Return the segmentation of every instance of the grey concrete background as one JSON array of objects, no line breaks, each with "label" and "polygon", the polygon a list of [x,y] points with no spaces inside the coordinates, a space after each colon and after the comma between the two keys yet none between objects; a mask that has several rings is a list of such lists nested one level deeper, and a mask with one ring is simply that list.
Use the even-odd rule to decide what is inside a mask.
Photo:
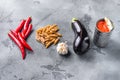
[{"label": "grey concrete background", "polygon": [[[120,80],[120,0],[0,0],[0,80]],[[79,56],[75,54],[72,48],[72,43],[74,39],[74,34],[71,28],[70,23],[71,19],[74,17],[78,18],[85,25],[87,30],[89,33],[92,42],[96,21],[101,18],[105,17],[105,16],[110,18],[113,21],[115,28],[111,36],[110,42],[106,48],[98,48],[92,43],[91,42],[91,47],[89,51],[85,54],[83,56]],[[59,33],[63,34],[63,38],[61,38],[61,42],[62,41],[68,40],[69,49],[71,54],[67,57],[61,56],[56,52],[56,46],[51,46],[51,47],[47,49],[42,45],[35,40],[35,30],[40,27],[49,24],[54,24],[54,23],[58,24],[58,25],[60,29]],[[26,50],[27,54],[26,59],[22,60],[20,51],[16,45],[10,40],[7,34],[8,33],[10,29],[15,29],[22,19],[26,19],[28,16],[32,16],[33,31],[32,33],[27,40],[27,41],[32,47],[34,51],[32,54],[31,52]]]}]

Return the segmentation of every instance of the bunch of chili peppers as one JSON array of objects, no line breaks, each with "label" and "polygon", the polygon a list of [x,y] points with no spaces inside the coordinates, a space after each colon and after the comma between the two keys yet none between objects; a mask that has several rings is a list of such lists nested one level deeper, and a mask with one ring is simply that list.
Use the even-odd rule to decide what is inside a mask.
[{"label": "bunch of chili peppers", "polygon": [[14,42],[15,42],[17,46],[18,46],[21,51],[22,55],[22,59],[25,59],[26,55],[25,48],[26,48],[31,51],[34,51],[32,49],[26,41],[25,41],[31,32],[32,30],[32,28],[31,19],[32,21],[31,17],[29,17],[25,20],[22,20],[18,27],[14,30],[10,30],[10,33],[9,31],[8,35],[13,41]]}]

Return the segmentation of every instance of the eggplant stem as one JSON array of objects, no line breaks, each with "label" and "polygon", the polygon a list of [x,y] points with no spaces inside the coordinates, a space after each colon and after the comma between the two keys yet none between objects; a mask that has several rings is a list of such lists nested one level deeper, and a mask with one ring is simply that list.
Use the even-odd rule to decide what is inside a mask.
[{"label": "eggplant stem", "polygon": [[77,20],[76,18],[72,18],[72,22],[76,22],[74,21]]}]

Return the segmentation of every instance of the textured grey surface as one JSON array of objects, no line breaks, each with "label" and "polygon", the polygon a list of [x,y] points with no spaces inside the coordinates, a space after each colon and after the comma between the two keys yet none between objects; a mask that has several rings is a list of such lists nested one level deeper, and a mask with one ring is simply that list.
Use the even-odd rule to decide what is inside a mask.
[{"label": "textured grey surface", "polygon": [[[120,0],[0,0],[0,80],[120,80],[120,27]],[[70,24],[71,18],[75,17],[81,20],[86,27],[89,33],[92,42],[96,21],[101,18],[105,17],[105,16],[110,18],[113,21],[115,28],[111,36],[111,38],[109,44],[106,48],[98,48],[92,43],[90,50],[85,54],[83,56],[79,56],[75,54],[72,48],[72,43],[74,39],[74,34],[71,28]],[[68,40],[69,49],[71,54],[66,57],[58,55],[55,50],[56,46],[52,46],[48,49],[45,49],[44,46],[37,42],[36,43],[35,36],[35,30],[41,26],[44,26],[48,24],[53,24],[56,23],[60,28],[60,33],[63,34],[63,38],[60,40],[63,41]],[[8,33],[10,29],[15,29],[20,22],[21,19],[24,19],[28,17],[28,16],[32,16],[32,22],[34,31],[33,32],[29,37],[27,41],[32,47],[34,51],[33,53],[26,51],[27,52],[27,56],[25,60],[22,60],[20,51],[16,45],[10,40],[7,34]]]}]

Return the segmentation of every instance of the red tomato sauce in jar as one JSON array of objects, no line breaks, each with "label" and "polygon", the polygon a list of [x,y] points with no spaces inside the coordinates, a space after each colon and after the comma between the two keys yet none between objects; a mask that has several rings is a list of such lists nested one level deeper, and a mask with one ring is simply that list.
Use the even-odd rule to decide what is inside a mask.
[{"label": "red tomato sauce in jar", "polygon": [[102,32],[110,32],[109,28],[108,28],[107,24],[103,18],[102,20],[98,21],[97,24],[97,29]]}]

